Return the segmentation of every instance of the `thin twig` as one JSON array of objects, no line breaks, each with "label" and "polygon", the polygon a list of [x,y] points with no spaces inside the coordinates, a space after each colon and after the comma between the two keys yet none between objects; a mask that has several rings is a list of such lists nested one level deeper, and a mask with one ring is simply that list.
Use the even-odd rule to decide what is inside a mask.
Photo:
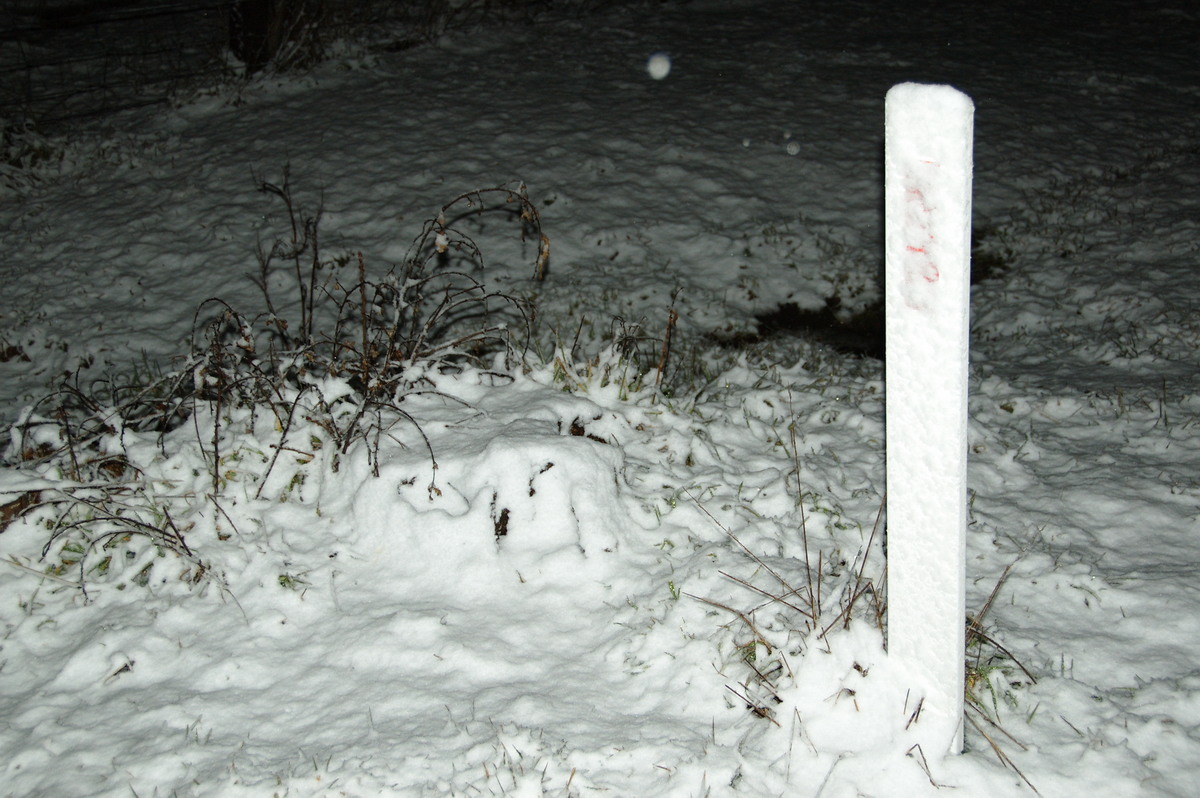
[{"label": "thin twig", "polygon": [[[788,427],[795,469],[794,470],[797,489],[797,504],[800,514],[802,543],[804,551],[805,565],[810,606],[813,607],[814,618],[821,615],[820,601],[814,590],[808,540],[806,516],[803,499],[802,485],[800,475],[801,468],[798,450],[798,441],[794,420]],[[789,388],[789,408],[792,404],[792,399]]]},{"label": "thin twig", "polygon": [[1003,751],[995,741],[989,736],[969,714],[965,714],[964,716],[987,742],[1002,764],[1012,769],[1036,795],[1042,795],[1039,791],[1008,756]]},{"label": "thin twig", "polygon": [[[734,581],[750,590],[796,611],[809,619],[813,619],[812,611],[807,611],[785,600],[784,596],[778,596],[747,581],[722,570],[718,570],[718,573]],[[799,597],[802,598],[799,594],[795,594]]]},{"label": "thin twig", "polygon": [[787,581],[756,554],[744,544],[727,527],[720,523],[704,505],[692,495],[689,489],[685,488],[682,490],[712,522],[720,529],[752,559],[778,581],[787,591],[788,595],[799,595],[798,591],[790,585]]},{"label": "thin twig", "polygon": [[81,582],[67,579],[56,575],[41,571],[21,563],[15,559],[15,555],[10,555],[9,558],[1,561],[39,577],[56,581],[74,588],[82,590],[83,586]]},{"label": "thin twig", "polygon": [[724,610],[736,616],[746,624],[753,634],[755,643],[760,643],[766,647],[768,655],[773,652],[773,648],[765,639],[746,615],[740,611],[719,602],[692,594],[681,590],[681,594],[693,599]]}]

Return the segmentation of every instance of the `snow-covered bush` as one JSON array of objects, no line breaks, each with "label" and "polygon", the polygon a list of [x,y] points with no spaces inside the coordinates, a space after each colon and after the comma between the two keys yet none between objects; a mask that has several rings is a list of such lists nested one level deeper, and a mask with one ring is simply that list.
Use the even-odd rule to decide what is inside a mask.
[{"label": "snow-covered bush", "polygon": [[[251,316],[219,299],[209,299],[197,309],[191,349],[178,367],[162,372],[149,368],[84,384],[78,374],[23,414],[10,430],[5,464],[28,473],[30,487],[0,509],[3,526],[31,512],[49,532],[42,554],[55,576],[77,567],[80,586],[94,578],[146,585],[156,564],[166,561],[183,566],[172,575],[194,583],[211,576],[209,565],[186,539],[204,527],[225,540],[238,529],[222,502],[285,498],[307,480],[307,467],[339,470],[344,457],[361,458],[377,477],[381,439],[424,446],[433,470],[437,461],[418,417],[405,408],[406,397],[439,393],[431,376],[470,367],[491,369],[500,380],[517,365],[524,343],[527,312],[523,300],[488,289],[477,275],[485,267],[480,247],[454,224],[487,209],[511,212],[523,236],[535,241],[534,278],[543,277],[550,246],[523,185],[471,191],[455,197],[421,228],[402,263],[372,278],[362,252],[327,258],[320,246],[320,210],[309,214],[295,201],[286,170],[281,184],[261,182],[258,189],[286,206],[287,231],[268,247],[258,247],[258,280],[266,310]],[[409,429],[408,439],[396,432],[398,425]]]}]

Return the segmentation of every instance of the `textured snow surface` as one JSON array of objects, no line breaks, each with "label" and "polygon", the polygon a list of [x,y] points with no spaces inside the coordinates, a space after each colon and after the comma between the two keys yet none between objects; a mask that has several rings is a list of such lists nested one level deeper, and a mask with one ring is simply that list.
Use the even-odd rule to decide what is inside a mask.
[{"label": "textured snow surface", "polygon": [[[860,572],[882,589],[882,540],[870,536],[883,489],[883,365],[786,334],[755,341],[754,316],[784,303],[854,312],[881,297],[883,96],[897,82],[951,83],[975,101],[975,264],[1001,264],[972,289],[967,609],[977,613],[1010,569],[982,624],[1038,681],[1011,665],[970,678],[1004,732],[971,715],[1042,795],[1194,795],[1200,792],[1200,243],[1198,13],[1184,2],[1075,8],[1032,2],[894,9],[857,1],[821,5],[750,1],[619,5],[449,36],[399,53],[352,46],[311,73],[195,92],[169,111],[131,112],[62,139],[31,173],[5,167],[0,232],[0,411],[7,422],[83,363],[82,382],[184,354],[199,303],[212,295],[257,313],[255,246],[286,234],[281,203],[253,189],[289,170],[298,201],[322,212],[325,251],[357,254],[378,273],[401,260],[426,219],[464,190],[525,181],[553,246],[548,277],[534,285],[511,218],[489,213],[464,222],[485,255],[489,285],[539,301],[537,344],[528,372],[429,374],[399,404],[420,429],[400,418],[380,445],[377,478],[360,441],[337,461],[316,427],[296,427],[292,451],[264,478],[275,432],[264,418],[232,417],[219,497],[192,427],[120,442],[211,572],[196,585],[179,579],[190,564],[134,546],[80,592],[78,569],[43,577],[51,507],[12,520],[0,540],[0,795],[193,796],[884,796],[1033,794],[970,723],[962,757],[922,758],[904,728],[911,715],[867,597],[846,629],[837,617]],[[674,373],[694,375],[673,397],[623,388],[610,337],[637,324],[655,351],[675,303]],[[800,612],[755,591],[807,593],[806,555],[823,593],[819,638]],[[62,474],[9,464],[0,473],[3,502],[62,481]],[[657,81],[647,70],[651,53],[670,53],[670,76]],[[149,563],[152,577],[143,587],[129,578]],[[574,353],[553,364],[555,341]]]}]

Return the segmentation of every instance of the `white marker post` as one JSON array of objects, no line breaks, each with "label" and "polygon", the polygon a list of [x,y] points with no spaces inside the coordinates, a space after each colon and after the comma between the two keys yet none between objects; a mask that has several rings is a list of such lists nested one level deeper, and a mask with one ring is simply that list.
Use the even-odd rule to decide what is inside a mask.
[{"label": "white marker post", "polygon": [[966,95],[948,86],[905,83],[893,87],[887,94],[885,110],[886,314],[886,410],[888,641],[889,658],[908,681],[908,716],[921,711],[907,727],[927,757],[961,753],[964,693],[968,315],[973,125],[974,105]]}]

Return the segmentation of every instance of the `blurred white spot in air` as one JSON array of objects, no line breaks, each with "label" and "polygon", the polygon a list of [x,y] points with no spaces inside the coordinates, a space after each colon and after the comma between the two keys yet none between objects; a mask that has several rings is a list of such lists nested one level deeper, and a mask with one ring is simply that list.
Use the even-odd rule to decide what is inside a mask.
[{"label": "blurred white spot in air", "polygon": [[662,52],[651,55],[647,63],[647,71],[650,77],[656,80],[661,80],[667,77],[671,69],[671,58],[665,53],[660,53]]},{"label": "blurred white spot in air", "polygon": [[793,141],[789,141],[786,146],[786,151],[790,156],[794,156],[798,154],[801,150],[801,146],[799,142]]}]

